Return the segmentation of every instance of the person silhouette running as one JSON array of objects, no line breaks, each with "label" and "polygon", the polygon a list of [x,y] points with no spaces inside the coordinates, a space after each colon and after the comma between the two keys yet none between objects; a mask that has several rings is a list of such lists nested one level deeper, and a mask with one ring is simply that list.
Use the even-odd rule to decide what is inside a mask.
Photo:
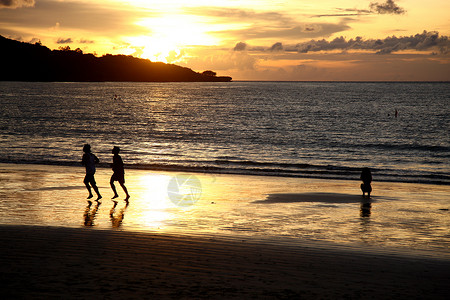
[{"label": "person silhouette running", "polygon": [[119,156],[120,148],[116,146],[112,149],[113,158],[113,162],[112,165],[113,175],[111,176],[110,183],[112,189],[115,195],[111,198],[114,199],[118,197],[119,197],[116,188],[114,184],[114,181],[118,181],[124,191],[126,195],[125,201],[127,202],[130,197],[130,196],[127,189],[125,185],[124,170],[124,164],[120,155]]},{"label": "person silhouette running", "polygon": [[86,198],[90,200],[93,196],[91,189],[91,185],[98,197],[97,197],[96,201],[99,201],[102,197],[99,192],[98,188],[95,181],[94,175],[96,171],[95,164],[99,163],[99,159],[92,153],[91,152],[91,148],[89,144],[85,144],[83,148],[84,154],[82,158],[82,163],[85,167],[86,169],[86,175],[84,179],[84,183],[90,195]]},{"label": "person silhouette running", "polygon": [[362,170],[360,178],[363,182],[361,185],[361,189],[363,193],[363,197],[364,197],[366,192],[368,193],[368,198],[370,198],[370,196],[372,189],[371,184],[372,180],[372,176],[371,172],[369,168],[366,167]]}]

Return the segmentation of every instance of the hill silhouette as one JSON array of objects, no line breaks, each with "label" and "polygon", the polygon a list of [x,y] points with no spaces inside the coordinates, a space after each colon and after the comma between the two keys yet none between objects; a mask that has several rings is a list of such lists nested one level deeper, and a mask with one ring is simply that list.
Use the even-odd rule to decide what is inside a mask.
[{"label": "hill silhouette", "polygon": [[216,72],[208,71],[199,73],[185,67],[142,59],[130,56],[108,54],[98,58],[92,54],[84,54],[80,49],[72,50],[68,47],[57,50],[52,50],[38,43],[33,44],[16,41],[0,36],[0,53],[3,61],[0,76],[0,81],[83,81],[120,81],[143,82],[224,82],[231,81],[232,77],[224,76],[215,76]]}]

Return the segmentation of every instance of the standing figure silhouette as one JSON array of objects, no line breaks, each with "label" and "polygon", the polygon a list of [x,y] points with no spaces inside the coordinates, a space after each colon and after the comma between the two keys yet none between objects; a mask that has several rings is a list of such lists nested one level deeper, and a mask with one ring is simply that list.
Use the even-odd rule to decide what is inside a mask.
[{"label": "standing figure silhouette", "polygon": [[127,189],[125,185],[124,170],[124,164],[120,155],[119,156],[120,148],[116,146],[112,149],[113,159],[113,165],[112,163],[113,175],[111,176],[110,183],[111,187],[115,195],[111,198],[114,199],[118,197],[119,197],[116,188],[114,184],[114,181],[118,181],[124,191],[126,195],[125,201],[127,202],[130,197],[130,196]]},{"label": "standing figure silhouette", "polygon": [[85,166],[86,170],[86,175],[84,179],[84,183],[89,193],[89,195],[87,199],[91,199],[93,196],[91,189],[91,185],[98,197],[97,197],[96,201],[99,201],[102,197],[99,192],[98,188],[95,181],[94,175],[96,171],[95,164],[99,163],[99,159],[92,153],[91,152],[91,148],[89,144],[85,144],[83,148],[84,154],[82,158],[82,164]]},{"label": "standing figure silhouette", "polygon": [[368,198],[370,198],[370,196],[372,189],[371,184],[372,180],[372,176],[371,172],[369,168],[366,167],[362,170],[360,178],[363,182],[361,185],[361,189],[363,193],[363,197],[364,197],[366,192],[368,193]]}]

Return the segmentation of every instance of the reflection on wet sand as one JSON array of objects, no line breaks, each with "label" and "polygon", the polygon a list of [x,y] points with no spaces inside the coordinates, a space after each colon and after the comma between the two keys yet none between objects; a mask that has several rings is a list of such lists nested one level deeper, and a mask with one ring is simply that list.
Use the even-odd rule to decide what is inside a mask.
[{"label": "reflection on wet sand", "polygon": [[101,204],[99,201],[95,201],[95,205],[91,210],[92,205],[92,201],[88,201],[88,204],[85,210],[84,217],[84,226],[89,227],[95,226],[94,221],[100,205]]},{"label": "reflection on wet sand", "polygon": [[113,228],[119,228],[122,224],[125,214],[125,212],[129,204],[129,203],[127,200],[125,207],[121,208],[118,212],[116,212],[116,208],[118,203],[117,201],[112,201],[114,202],[113,206],[110,211],[110,218],[112,225]]},{"label": "reflection on wet sand", "polygon": [[361,241],[365,243],[369,243],[370,241],[370,236],[373,234],[372,229],[370,225],[370,219],[371,215],[372,203],[366,199],[362,199],[360,205],[360,229],[359,229]]},{"label": "reflection on wet sand", "polygon": [[371,202],[361,202],[360,211],[360,216],[363,218],[369,218],[371,214],[371,210],[372,206],[371,207]]}]

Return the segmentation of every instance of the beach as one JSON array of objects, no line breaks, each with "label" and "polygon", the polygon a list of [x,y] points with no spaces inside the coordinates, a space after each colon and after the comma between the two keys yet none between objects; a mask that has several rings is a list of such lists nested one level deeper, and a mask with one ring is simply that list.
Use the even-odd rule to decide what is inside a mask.
[{"label": "beach", "polygon": [[[0,224],[2,293],[7,299],[90,298],[120,299],[124,298],[237,299],[261,298],[282,299],[445,299],[449,293],[448,280],[450,274],[448,186],[374,182],[372,199],[361,198],[358,180],[323,180],[313,179],[136,170],[126,170],[126,184],[131,196],[129,206],[121,199],[116,205],[111,199],[112,193],[108,185],[112,170],[99,168],[96,174],[96,180],[102,194],[101,204],[86,202],[87,192],[82,183],[85,171],[81,167],[38,165],[0,164],[1,197]],[[192,184],[186,192],[182,188],[183,182]],[[173,182],[178,182],[179,190],[174,190]],[[119,195],[123,198],[123,191],[118,187]],[[184,192],[191,198],[180,197]]]},{"label": "beach", "polygon": [[371,252],[360,248],[325,247],[311,243],[296,247],[253,242],[246,240],[227,240],[214,238],[78,229],[44,227],[2,226],[0,237],[3,246],[1,252],[2,296],[6,299],[83,299],[92,298],[115,299],[316,299],[446,299],[449,291],[448,284],[450,261],[396,253],[380,250]]}]

